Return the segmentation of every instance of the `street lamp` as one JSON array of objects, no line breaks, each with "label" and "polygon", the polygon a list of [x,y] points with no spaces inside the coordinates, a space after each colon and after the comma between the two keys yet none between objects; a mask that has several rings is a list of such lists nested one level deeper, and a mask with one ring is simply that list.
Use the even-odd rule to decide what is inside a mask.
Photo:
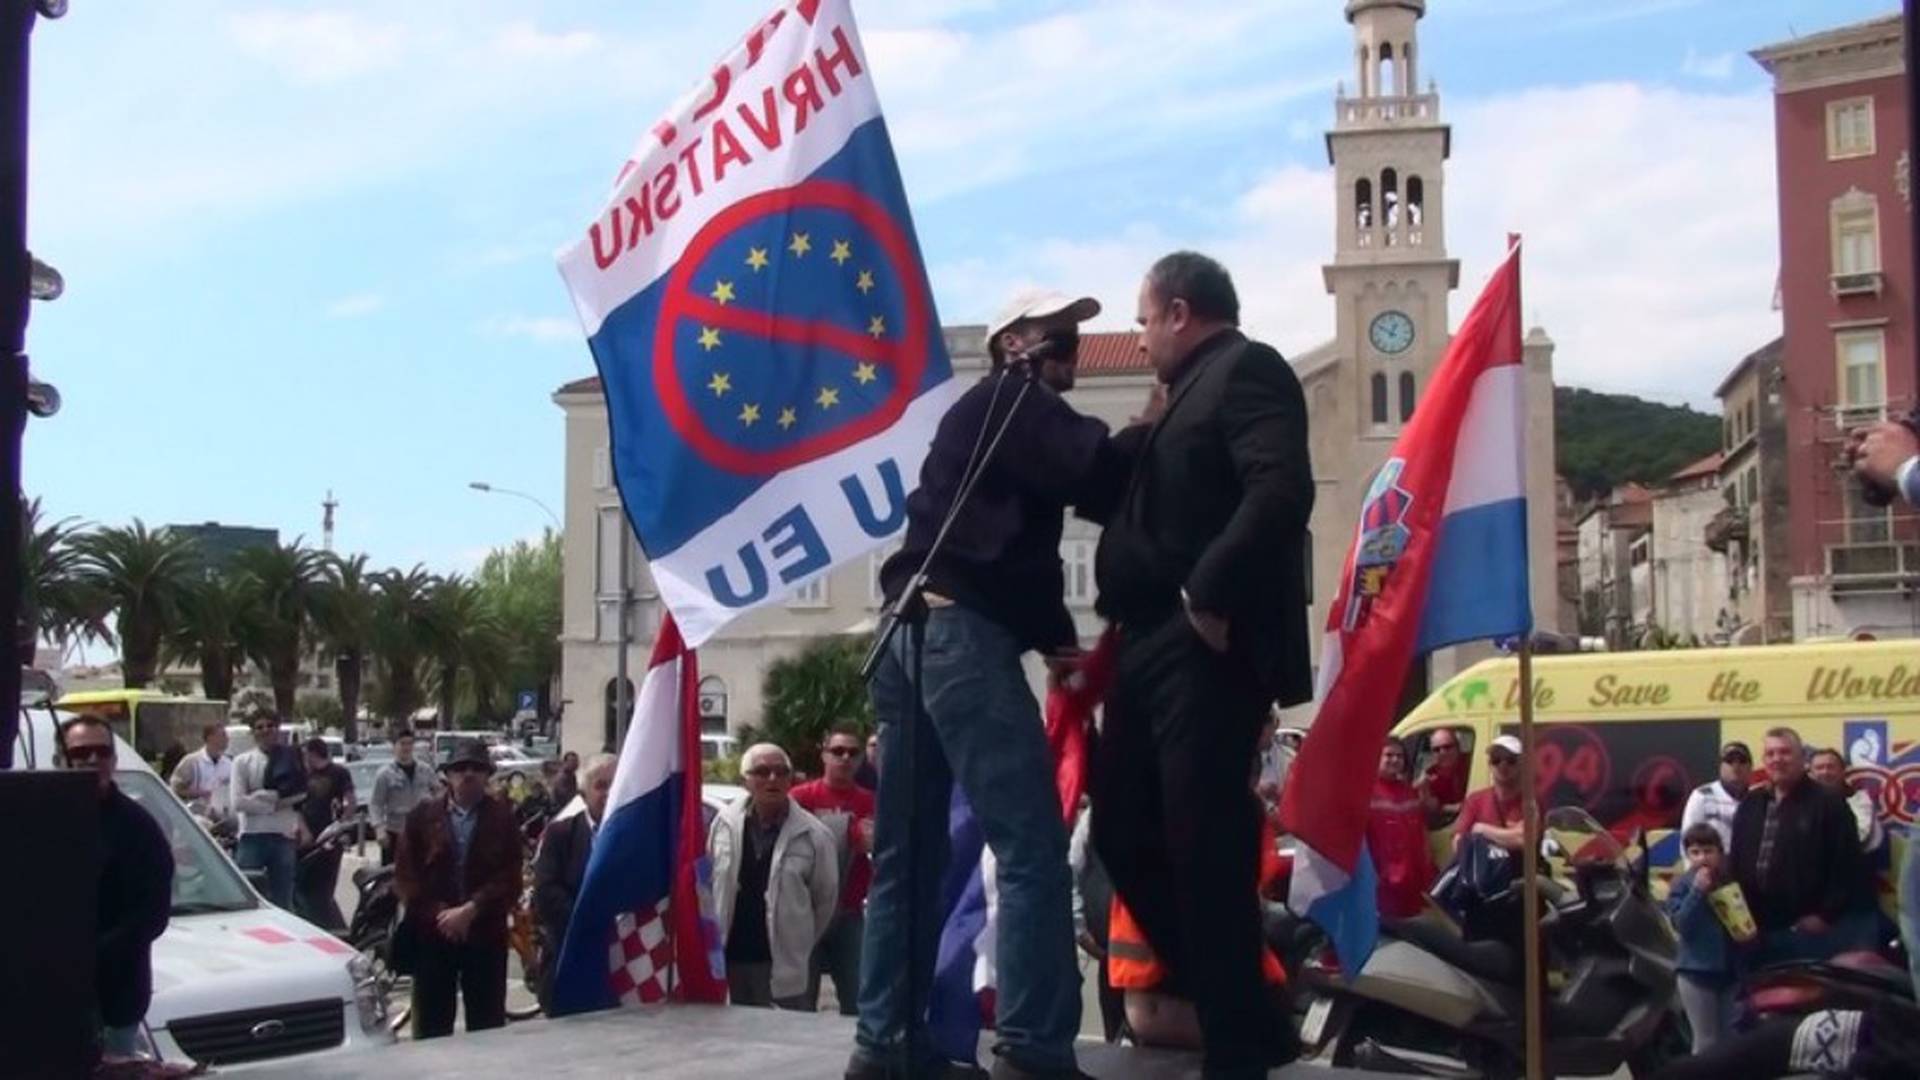
[{"label": "street lamp", "polygon": [[468,486],[473,490],[484,493],[493,493],[516,497],[532,503],[541,509],[551,520],[556,534],[564,533],[559,517],[544,502],[529,493],[498,487],[483,481],[472,481]]}]

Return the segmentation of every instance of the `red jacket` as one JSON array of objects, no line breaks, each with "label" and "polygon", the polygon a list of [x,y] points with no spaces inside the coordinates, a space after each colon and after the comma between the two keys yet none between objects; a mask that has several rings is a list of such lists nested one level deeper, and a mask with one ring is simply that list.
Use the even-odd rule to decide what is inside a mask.
[{"label": "red jacket", "polygon": [[1436,876],[1419,791],[1403,781],[1375,778],[1366,831],[1366,841],[1378,874],[1378,904],[1382,917],[1409,918],[1419,914],[1425,906],[1425,894]]}]

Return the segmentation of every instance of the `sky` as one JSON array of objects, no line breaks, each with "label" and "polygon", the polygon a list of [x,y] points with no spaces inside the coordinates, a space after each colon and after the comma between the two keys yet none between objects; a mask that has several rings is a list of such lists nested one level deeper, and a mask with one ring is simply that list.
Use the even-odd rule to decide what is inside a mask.
[{"label": "sky", "polygon": [[[270,527],[317,544],[325,494],[339,499],[337,546],[385,565],[471,570],[490,548],[538,533],[548,519],[530,502],[469,490],[470,480],[528,492],[561,510],[564,423],[551,393],[593,366],[552,257],[591,221],[616,170],[645,130],[770,8],[769,0],[415,0],[406,4],[313,0],[76,0],[67,18],[38,25],[33,51],[30,246],[66,276],[66,296],[35,307],[27,341],[35,375],[59,386],[64,410],[27,428],[25,484],[51,515],[105,524],[218,522]],[[866,47],[896,146],[943,323],[984,322],[1016,286],[1041,283],[1092,293],[1107,304],[1099,328],[1125,327],[1140,273],[1160,253],[1186,246],[1218,255],[1236,275],[1250,331],[1292,355],[1331,337],[1333,311],[1318,269],[1332,255],[1334,193],[1323,141],[1337,82],[1353,80],[1342,0],[855,0]],[[1713,409],[1712,389],[1739,358],[1776,335],[1777,238],[1770,82],[1749,49],[1897,9],[1893,0],[1430,0],[1421,29],[1421,77],[1435,79],[1454,135],[1446,191],[1450,252],[1463,262],[1457,324],[1513,230],[1527,236],[1527,319],[1554,336],[1558,382]]]}]

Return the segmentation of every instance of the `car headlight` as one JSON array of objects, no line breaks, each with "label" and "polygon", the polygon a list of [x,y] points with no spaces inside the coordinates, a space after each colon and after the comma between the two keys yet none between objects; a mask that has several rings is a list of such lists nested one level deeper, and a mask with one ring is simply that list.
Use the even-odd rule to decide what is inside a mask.
[{"label": "car headlight", "polygon": [[387,1034],[387,1005],[385,991],[372,958],[364,953],[353,956],[347,963],[347,970],[354,984],[354,998],[363,1034]]}]

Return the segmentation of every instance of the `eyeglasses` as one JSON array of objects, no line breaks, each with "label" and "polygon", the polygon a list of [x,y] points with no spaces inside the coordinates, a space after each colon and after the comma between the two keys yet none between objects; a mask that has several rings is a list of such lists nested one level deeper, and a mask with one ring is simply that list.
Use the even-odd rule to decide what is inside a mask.
[{"label": "eyeglasses", "polygon": [[1504,754],[1490,754],[1488,758],[1490,764],[1497,767],[1517,764],[1518,760],[1515,756]]},{"label": "eyeglasses", "polygon": [[1722,759],[1723,764],[1744,765],[1751,765],[1752,762],[1750,756],[1744,754],[1735,753],[1726,755]]},{"label": "eyeglasses", "polygon": [[788,767],[781,766],[757,766],[745,771],[744,775],[757,779],[775,779],[787,777],[791,771]]},{"label": "eyeglasses", "polygon": [[65,755],[68,763],[73,766],[89,765],[110,759],[114,756],[114,749],[109,745],[84,745],[67,748]]},{"label": "eyeglasses", "polygon": [[860,752],[858,748],[841,746],[839,747],[827,747],[824,752],[828,755],[838,758],[846,758],[854,756]]},{"label": "eyeglasses", "polygon": [[469,763],[450,766],[447,770],[450,775],[457,775],[475,773],[483,774],[489,771],[485,766]]},{"label": "eyeglasses", "polygon": [[1457,744],[1449,742],[1450,743],[1435,743],[1431,744],[1431,749],[1436,752],[1448,752],[1457,751],[1459,748]]}]

